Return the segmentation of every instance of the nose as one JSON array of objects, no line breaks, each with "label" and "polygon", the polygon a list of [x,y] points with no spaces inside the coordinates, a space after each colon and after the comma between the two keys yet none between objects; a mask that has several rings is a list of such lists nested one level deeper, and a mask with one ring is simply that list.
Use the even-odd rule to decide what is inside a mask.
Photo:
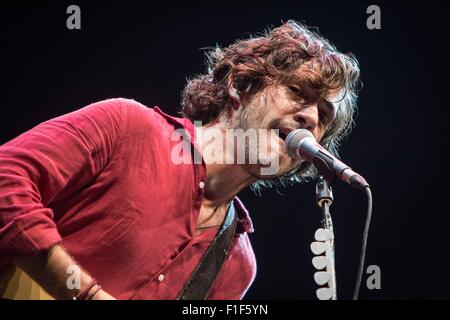
[{"label": "nose", "polygon": [[300,110],[294,114],[294,120],[300,124],[302,129],[306,129],[312,132],[313,134],[316,138],[317,140],[317,132],[319,120],[319,113],[318,106],[315,104],[311,105],[307,105],[305,106]]}]

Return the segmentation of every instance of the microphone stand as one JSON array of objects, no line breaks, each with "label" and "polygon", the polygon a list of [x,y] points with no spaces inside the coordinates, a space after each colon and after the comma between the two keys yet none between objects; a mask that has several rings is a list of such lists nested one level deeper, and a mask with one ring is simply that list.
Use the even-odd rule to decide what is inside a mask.
[{"label": "microphone stand", "polygon": [[328,283],[329,288],[331,291],[331,300],[337,300],[336,276],[335,269],[335,259],[334,240],[333,223],[331,217],[330,211],[330,207],[333,202],[333,196],[331,187],[329,181],[320,175],[317,183],[316,184],[316,204],[321,208],[322,218],[322,225],[325,230],[328,230],[329,237],[325,240],[326,248],[326,256],[329,260],[329,262],[326,266],[326,271],[330,277]]}]

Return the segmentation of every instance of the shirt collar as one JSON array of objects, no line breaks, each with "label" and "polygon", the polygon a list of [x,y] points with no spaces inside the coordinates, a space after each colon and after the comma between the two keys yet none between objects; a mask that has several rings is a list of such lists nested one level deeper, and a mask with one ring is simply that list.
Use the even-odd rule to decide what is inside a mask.
[{"label": "shirt collar", "polygon": [[240,225],[246,233],[253,233],[254,231],[253,224],[248,211],[245,207],[240,199],[236,196],[234,199],[234,203],[237,214],[237,218]]}]

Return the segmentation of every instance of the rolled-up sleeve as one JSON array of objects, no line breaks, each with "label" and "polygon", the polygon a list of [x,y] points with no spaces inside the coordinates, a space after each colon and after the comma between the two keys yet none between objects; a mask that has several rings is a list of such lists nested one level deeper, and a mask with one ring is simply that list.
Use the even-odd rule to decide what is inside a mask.
[{"label": "rolled-up sleeve", "polygon": [[12,140],[0,146],[0,266],[7,264],[16,258],[34,254],[49,248],[62,240],[54,220],[53,210],[47,207],[50,202],[59,200],[81,188],[92,180],[107,164],[114,151],[115,142],[119,138],[122,116],[121,99],[112,99],[92,104],[73,112],[42,123]]}]

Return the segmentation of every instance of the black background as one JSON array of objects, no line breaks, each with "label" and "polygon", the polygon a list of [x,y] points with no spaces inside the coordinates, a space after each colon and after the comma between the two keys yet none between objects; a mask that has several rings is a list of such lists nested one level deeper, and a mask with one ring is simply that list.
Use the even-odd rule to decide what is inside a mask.
[{"label": "black background", "polygon": [[[363,282],[361,299],[450,299],[448,194],[445,189],[448,176],[448,89],[447,53],[449,11],[442,2],[428,1],[418,4],[407,1],[298,1],[288,2],[234,1],[182,2],[106,1],[4,2],[0,3],[1,82],[0,145],[43,121],[102,99],[120,97],[132,98],[149,106],[157,105],[172,115],[177,115],[180,93],[188,77],[204,71],[204,56],[200,48],[219,44],[224,46],[292,18],[315,27],[343,52],[353,51],[360,63],[364,87],[360,92],[357,125],[341,152],[341,157],[370,182],[374,197],[374,212],[367,253],[367,264],[381,267],[381,290],[367,290]],[[260,198],[247,189],[239,195],[251,213],[255,229],[251,237],[258,263],[257,276],[245,299],[316,299],[309,245],[320,222],[320,216],[314,205],[314,183],[288,189],[263,191]],[[355,281],[366,206],[365,195],[338,182],[334,186],[335,201],[332,209],[335,225],[338,292],[340,299],[350,299]],[[68,30],[66,9],[71,3],[81,6],[82,30]],[[372,3],[381,7],[382,30],[368,30],[366,9]]]}]

